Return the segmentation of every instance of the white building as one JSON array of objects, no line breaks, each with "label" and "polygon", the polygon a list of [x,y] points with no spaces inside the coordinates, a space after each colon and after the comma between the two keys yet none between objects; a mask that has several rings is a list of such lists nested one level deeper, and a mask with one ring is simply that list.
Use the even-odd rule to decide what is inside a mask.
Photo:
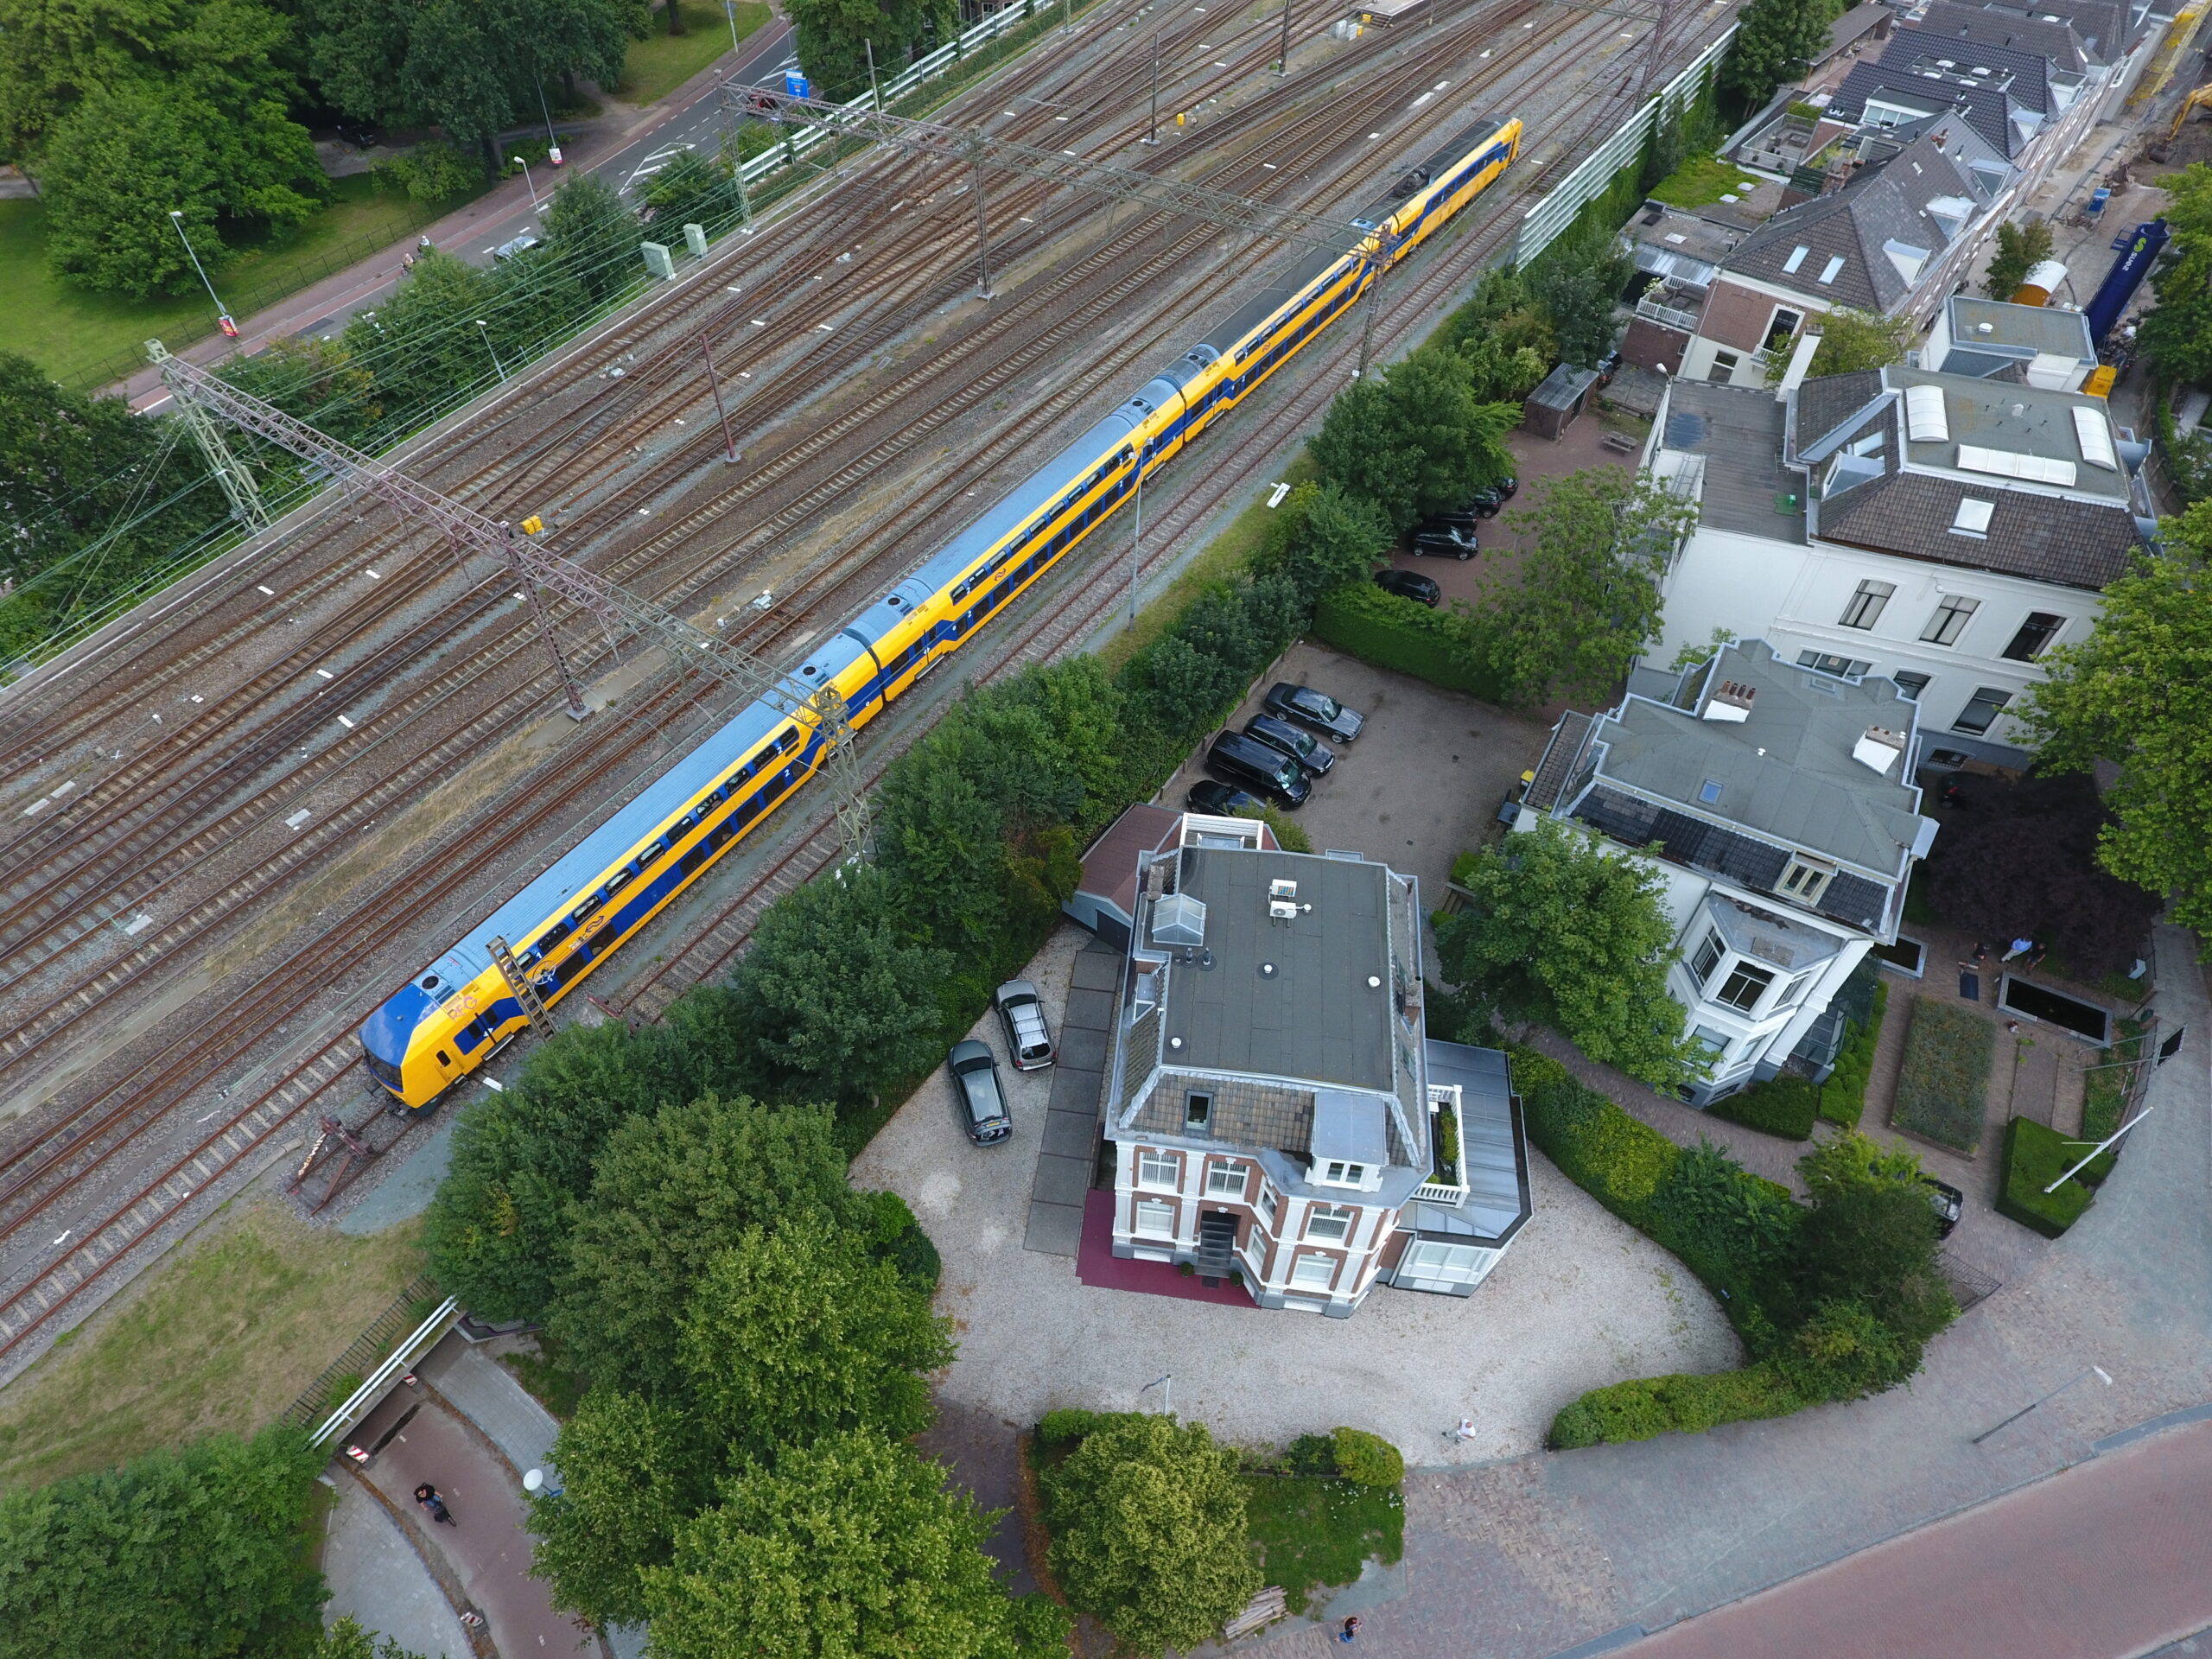
[{"label": "white building", "polygon": [[1850,682],[1788,664],[1758,641],[1728,647],[1675,678],[1662,697],[1631,693],[1609,715],[1563,716],[1539,766],[1515,828],[1528,830],[1548,815],[1610,840],[1624,856],[1649,857],[1662,875],[1679,960],[1669,969],[1669,988],[1713,1058],[1709,1077],[1679,1091],[1700,1106],[1796,1065],[1808,1076],[1824,1077],[1838,1046],[1840,1020],[1826,1018],[1830,1001],[1876,943],[1895,942],[1912,862],[1926,855],[1938,826],[1918,812],[1920,795],[1905,765],[1919,709],[1885,679]]},{"label": "white building", "polygon": [[[2012,712],[2052,647],[2084,639],[2101,609],[2100,590],[2122,571],[2150,520],[2138,469],[2145,449],[2113,424],[2102,399],[2013,381],[1895,368],[1820,378],[1786,395],[1678,380],[1669,385],[1649,462],[1699,507],[1700,521],[1667,572],[1662,642],[1646,661],[1662,671],[1685,649],[1707,646],[1718,629],[1739,639],[1763,639],[1783,659],[1853,683],[1878,674],[1920,703],[1920,746],[1909,757],[1908,779],[1925,766],[2024,765],[2029,741]],[[1648,690],[1663,682],[1642,670],[1630,686]]]}]

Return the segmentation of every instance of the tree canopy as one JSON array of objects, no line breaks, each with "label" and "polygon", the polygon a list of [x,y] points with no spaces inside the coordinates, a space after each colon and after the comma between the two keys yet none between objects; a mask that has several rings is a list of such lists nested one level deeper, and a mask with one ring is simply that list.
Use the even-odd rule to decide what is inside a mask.
[{"label": "tree canopy", "polygon": [[788,1452],[772,1469],[750,1468],[730,1481],[721,1503],[681,1529],[672,1564],[646,1570],[653,1652],[662,1659],[724,1659],[732,1655],[772,1654],[790,1659],[1041,1659],[1064,1651],[1070,1621],[1045,1597],[1012,1598],[994,1578],[982,1548],[999,1516],[944,1489],[944,1471],[904,1443],[856,1429]]},{"label": "tree canopy", "polygon": [[819,97],[849,101],[868,89],[868,54],[871,48],[880,80],[897,73],[908,62],[947,42],[963,25],[957,0],[791,0],[788,9],[796,30],[795,54]]},{"label": "tree canopy", "polygon": [[2171,232],[2173,257],[2161,263],[2150,279],[2159,303],[2144,315],[2139,331],[2139,347],[2158,372],[2171,381],[2212,381],[2212,164],[2199,162],[2161,179],[2160,187],[2169,194],[2164,213]]},{"label": "tree canopy", "polygon": [[2212,553],[2212,504],[2201,503],[2164,524],[2164,550],[2143,557],[2104,590],[2102,609],[2087,641],[2055,649],[2043,659],[2050,678],[2030,687],[2019,715],[2042,747],[2039,764],[2044,769],[2088,771],[2099,759],[2118,763],[2120,775],[2103,798],[2112,819],[2098,834],[2098,858],[2112,875],[2171,899],[2174,922],[2202,931],[2212,929],[2212,605],[2207,604],[2208,553]]},{"label": "tree canopy", "polygon": [[1247,1546],[1247,1510],[1235,1452],[1215,1443],[1203,1424],[1180,1424],[1170,1417],[1135,1414],[1109,1418],[1084,1439],[1062,1464],[1039,1478],[1046,1522],[1052,1534],[1049,1562],[1074,1609],[1096,1618],[1134,1652],[1156,1656],[1170,1647],[1186,1651],[1217,1637],[1224,1624],[1244,1608],[1262,1581]]},{"label": "tree canopy", "polygon": [[1549,315],[1560,360],[1573,368],[1592,369],[1611,348],[1615,335],[1614,310],[1634,270],[1633,264],[1613,236],[1601,230],[1565,237],[1544,253],[1531,277],[1531,291]]},{"label": "tree canopy", "polygon": [[1984,294],[1992,300],[2009,302],[2033,266],[2051,257],[2054,243],[2050,226],[2039,218],[2031,218],[2022,223],[2007,221],[1998,226],[1996,235],[1997,246],[1986,271],[1982,286]]},{"label": "tree canopy", "polygon": [[1471,361],[1456,352],[1427,346],[1335,397],[1308,447],[1326,480],[1375,505],[1396,534],[1424,516],[1462,506],[1480,489],[1513,474],[1515,464],[1503,440],[1522,417],[1518,405],[1484,402]]},{"label": "tree canopy", "polygon": [[[1902,364],[1916,334],[1910,317],[1891,317],[1839,307],[1818,317],[1820,343],[1808,367],[1808,378]],[[1771,357],[1767,372],[1770,382],[1777,382],[1788,370],[1790,353],[1777,348]]]},{"label": "tree canopy", "polygon": [[1747,113],[1764,105],[1777,86],[1797,79],[1827,43],[1827,26],[1836,10],[1828,0],[1751,0],[1738,15],[1737,33],[1720,67],[1719,81],[1738,98]]},{"label": "tree canopy", "polygon": [[1683,1011],[1665,989],[1675,929],[1660,900],[1664,883],[1641,859],[1610,855],[1589,836],[1546,818],[1535,828],[1481,849],[1455,878],[1475,896],[1466,908],[1436,920],[1439,969],[1449,982],[1510,1019],[1538,1020],[1553,1027],[1590,1058],[1657,1086],[1681,1082],[1702,1070],[1701,1050],[1683,1031]]},{"label": "tree canopy", "polygon": [[49,1659],[57,1655],[130,1655],[134,1659],[219,1659],[299,1649],[313,1643],[327,1590],[303,1548],[315,1509],[315,1478],[328,1455],[296,1429],[276,1427],[248,1441],[226,1434],[199,1439],[180,1451],[149,1452],[117,1468],[0,1495],[0,1659]]},{"label": "tree canopy", "polygon": [[598,1626],[642,1622],[646,1616],[644,1571],[670,1562],[678,1527],[713,1500],[715,1480],[727,1462],[701,1441],[681,1408],[604,1387],[594,1387],[560,1429],[552,1456],[563,1480],[562,1491],[533,1498],[530,1524],[537,1539],[531,1573],[548,1581],[554,1605]]},{"label": "tree canopy", "polygon": [[1533,505],[1513,513],[1509,520],[1529,538],[1518,584],[1495,589],[1475,616],[1486,652],[1509,702],[1541,704],[1556,696],[1603,697],[1623,680],[1636,657],[1659,632],[1662,606],[1660,581],[1675,545],[1694,524],[1696,511],[1647,474],[1630,474],[1617,467],[1585,469],[1537,486]]}]

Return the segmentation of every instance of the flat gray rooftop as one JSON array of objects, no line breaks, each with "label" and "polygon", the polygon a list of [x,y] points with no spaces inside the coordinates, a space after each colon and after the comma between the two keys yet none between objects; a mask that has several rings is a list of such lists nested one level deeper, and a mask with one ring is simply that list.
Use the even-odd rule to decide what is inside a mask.
[{"label": "flat gray rooftop", "polygon": [[2095,354],[2086,318],[2079,312],[1993,301],[1960,295],[1948,301],[1955,346],[1998,346],[2071,357],[2080,360],[2094,360]]},{"label": "flat gray rooftop", "polygon": [[[1770,391],[1677,379],[1673,384],[1662,442],[1666,448],[1706,456],[1700,520],[1713,528],[1802,544],[1806,539],[1801,478],[1783,468],[1782,457],[1786,406]],[[1778,504],[1795,499],[1795,507],[1784,512]]]},{"label": "flat gray rooftop", "polygon": [[[1166,1065],[1305,1079],[1380,1092],[1392,1091],[1391,978],[1385,868],[1378,864],[1268,851],[1220,852],[1190,847],[1182,853],[1179,890],[1206,905],[1205,941],[1213,965],[1179,963],[1168,972]],[[1294,921],[1276,921],[1268,913],[1270,881],[1295,880],[1301,912]]]}]

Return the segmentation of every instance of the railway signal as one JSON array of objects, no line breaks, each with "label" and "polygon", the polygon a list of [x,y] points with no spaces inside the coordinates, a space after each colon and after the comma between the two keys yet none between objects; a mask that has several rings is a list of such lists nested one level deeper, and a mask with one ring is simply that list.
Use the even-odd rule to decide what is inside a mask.
[{"label": "railway signal", "polygon": [[519,578],[537,632],[555,666],[571,718],[581,720],[589,712],[562,653],[545,602],[548,593],[601,620],[645,634],[663,648],[680,675],[695,668],[715,675],[747,697],[768,702],[786,715],[819,725],[829,742],[823,774],[836,801],[836,817],[849,857],[863,856],[870,826],[852,731],[842,701],[834,691],[804,686],[784,671],[539,544],[505,522],[491,518],[166,352],[156,340],[147,347],[181,410],[199,410],[195,435],[204,429],[219,442],[213,415],[321,467],[349,489],[373,491],[399,514],[427,522],[443,532],[458,554],[481,554],[500,561]]}]

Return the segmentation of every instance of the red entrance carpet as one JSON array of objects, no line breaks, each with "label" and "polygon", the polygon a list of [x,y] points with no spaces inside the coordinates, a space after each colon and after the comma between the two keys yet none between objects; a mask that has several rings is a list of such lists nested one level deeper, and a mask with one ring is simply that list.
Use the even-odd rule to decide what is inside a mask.
[{"label": "red entrance carpet", "polygon": [[1168,1263],[1116,1257],[1112,1246],[1115,1195],[1109,1191],[1093,1189],[1085,1193],[1084,1224],[1077,1257],[1078,1281],[1088,1286],[1246,1307],[1255,1306],[1247,1291],[1224,1280],[1210,1287],[1195,1274],[1185,1276]]}]

